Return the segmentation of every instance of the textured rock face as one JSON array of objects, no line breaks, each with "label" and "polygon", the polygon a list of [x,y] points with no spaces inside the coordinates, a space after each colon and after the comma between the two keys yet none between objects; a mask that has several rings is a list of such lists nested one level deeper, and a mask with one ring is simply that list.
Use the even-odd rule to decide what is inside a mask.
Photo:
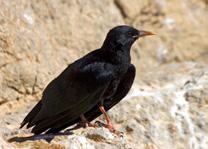
[{"label": "textured rock face", "polygon": [[[145,74],[145,77],[141,77],[139,82],[135,83],[132,90],[126,98],[118,105],[112,109],[109,113],[117,130],[123,132],[123,137],[119,138],[119,137],[111,133],[106,128],[91,128],[75,130],[71,133],[58,135],[41,136],[30,138],[25,137],[31,134],[25,129],[19,131],[16,122],[20,120],[28,109],[28,107],[22,107],[21,111],[15,111],[10,114],[5,114],[6,121],[1,123],[0,131],[3,135],[5,140],[10,140],[10,141],[14,147],[24,147],[28,146],[32,148],[36,146],[38,148],[45,147],[81,149],[95,148],[103,149],[107,148],[114,149],[130,149],[128,148],[137,149],[179,149],[177,148],[184,149],[206,149],[208,146],[208,131],[207,127],[208,121],[207,109],[208,99],[208,95],[206,91],[208,88],[208,66],[191,62],[185,62],[187,63],[173,64],[168,64],[152,70]],[[50,143],[39,139],[49,139],[55,137]],[[99,120],[103,121],[102,116]],[[27,106],[32,107],[32,105]]]},{"label": "textured rock face", "polygon": [[101,2],[95,0],[93,1],[79,1],[75,0],[69,1],[23,1],[20,5],[18,1],[9,1],[5,0],[0,2],[1,7],[0,14],[0,55],[1,59],[0,62],[1,86],[0,101],[13,100],[20,98],[26,94],[33,94],[39,91],[53,78],[58,74],[72,61],[86,53],[90,50],[93,50],[100,47],[107,31],[112,27],[124,23],[119,12],[110,0],[105,0]]},{"label": "textured rock face", "polygon": [[[32,148],[35,146],[41,148],[134,148],[148,149],[167,148],[179,148],[204,149],[208,148],[207,110],[208,96],[207,92],[208,86],[207,58],[208,50],[208,32],[207,28],[208,24],[208,4],[207,0],[174,0],[170,1],[166,0],[113,0],[104,0],[100,1],[96,0],[87,1],[79,0],[53,0],[41,1],[37,0],[27,1],[28,0],[16,1],[0,0],[0,114],[0,148],[25,147],[28,145]],[[43,141],[39,141],[9,144],[5,141],[15,136],[26,136],[28,130],[18,130],[19,124],[23,118],[41,96],[42,91],[49,81],[59,74],[69,63],[82,56],[88,52],[100,47],[109,29],[117,25],[128,24],[140,29],[152,30],[158,36],[142,39],[133,46],[132,51],[132,60],[137,68],[137,73],[136,82],[132,91],[125,101],[115,107],[110,113],[117,128],[125,133],[123,139],[114,136],[104,129],[91,129],[75,131],[75,134],[68,136],[58,136],[49,144]],[[185,63],[182,61],[195,61],[192,63]]]}]

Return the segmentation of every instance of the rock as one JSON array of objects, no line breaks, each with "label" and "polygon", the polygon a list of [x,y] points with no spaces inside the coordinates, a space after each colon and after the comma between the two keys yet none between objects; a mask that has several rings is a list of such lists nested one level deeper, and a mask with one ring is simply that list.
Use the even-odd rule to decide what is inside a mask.
[{"label": "rock", "polygon": [[76,136],[78,137],[71,138],[69,141],[67,146],[65,147],[68,149],[95,149],[95,146],[86,139],[86,137],[82,136]]},{"label": "rock", "polygon": [[[208,137],[207,96],[208,82],[207,53],[208,45],[207,40],[208,36],[207,27],[208,23],[207,18],[208,4],[207,0],[174,0],[170,1],[164,0],[145,1],[139,0],[107,0],[99,1],[95,0],[87,1],[76,0],[26,1],[17,2],[17,1],[0,0],[0,115],[0,148],[97,148],[101,149],[108,148],[120,148],[155,149],[159,148],[204,149],[208,148]],[[135,83],[132,90],[126,98],[109,112],[116,129],[124,133],[124,138],[118,138],[105,129],[99,128],[94,129],[90,128],[76,130],[71,136],[63,135],[55,136],[50,143],[43,140],[28,140],[29,130],[23,129],[19,131],[19,125],[22,120],[40,98],[44,87],[70,63],[90,51],[100,47],[109,29],[120,24],[128,24],[140,29],[144,29],[156,32],[156,36],[142,39],[132,47],[132,62],[137,66],[137,74]],[[11,138],[16,141],[8,143]],[[101,116],[99,120],[104,120]]]},{"label": "rock", "polygon": [[[134,50],[134,54],[137,58],[133,59],[134,61],[138,63],[139,69],[154,66],[158,66],[158,64],[170,62],[174,61],[195,60],[206,60],[205,51],[208,47],[206,40],[208,37],[208,33],[206,30],[206,26],[208,25],[208,21],[205,21],[207,17],[207,3],[204,1],[195,0],[187,1],[174,0],[172,1],[161,0],[161,1],[156,0],[152,1],[132,0],[133,1],[123,0],[116,0],[118,7],[119,5],[120,11],[124,13],[125,22],[134,26],[139,29],[143,29],[150,30],[156,33],[157,36],[150,38],[144,39],[140,39],[144,41],[142,42],[140,41]],[[142,60],[137,61],[138,55]],[[145,61],[145,64],[142,62]]]},{"label": "rock", "polygon": [[[188,62],[190,63],[169,64],[153,69],[140,78],[139,84],[134,84],[133,89],[127,97],[119,104],[109,111],[109,115],[111,116],[114,125],[117,130],[123,132],[123,139],[111,133],[106,128],[89,128],[73,131],[73,134],[63,135],[54,135],[55,138],[49,143],[45,142],[44,140],[30,139],[31,141],[24,141],[20,143],[22,147],[30,146],[32,148],[35,146],[39,146],[69,148],[98,148],[102,149],[107,148],[114,149],[121,148],[125,149],[130,148],[136,148],[140,149],[149,148],[157,149],[159,145],[161,149],[172,148],[179,148],[184,149],[188,148],[193,149],[206,149],[208,146],[207,142],[208,136],[208,131],[207,127],[208,121],[207,112],[207,106],[206,102],[207,96],[206,92],[208,85],[207,76],[208,78],[208,70],[206,65]],[[28,134],[28,130],[18,130],[17,120],[13,117],[22,117],[28,107],[22,107],[21,111],[11,113],[10,115],[4,116],[6,118],[1,123],[2,126],[6,126],[7,130],[4,128],[0,129],[1,134],[4,135],[6,140],[11,140],[11,138],[24,136]],[[20,144],[16,142],[17,140],[12,143],[12,147],[16,147]],[[98,120],[103,121],[102,117]]]},{"label": "rock", "polygon": [[90,130],[92,131],[88,131],[86,136],[90,139],[94,140],[100,142],[98,141],[107,140],[113,140],[116,136],[113,134],[107,129],[100,127],[102,128],[94,129]]},{"label": "rock", "polygon": [[1,0],[0,19],[0,73],[1,79],[0,102],[14,100],[18,98],[22,98],[29,94],[33,95],[43,89],[51,79],[58,75],[68,64],[89,51],[100,47],[109,29],[116,25],[123,24],[122,17],[112,1],[108,0],[105,0],[101,2],[95,0],[91,1],[81,2],[77,0],[67,1],[34,2],[30,1],[20,4],[14,1],[12,2]]},{"label": "rock", "polygon": [[3,149],[14,149],[14,147],[8,143],[1,137],[0,138],[0,148]]},{"label": "rock", "polygon": [[[140,29],[144,29],[151,30],[158,34],[153,38],[144,39],[133,47],[132,55],[134,63],[137,65],[139,70],[143,70],[147,67],[158,66],[158,64],[176,61],[191,60],[196,59],[205,60],[206,50],[208,46],[206,40],[208,33],[204,30],[208,24],[205,18],[207,17],[206,1],[197,2],[193,0],[190,2],[175,0],[170,2],[165,0],[161,1],[150,1],[134,0],[130,1],[124,0],[117,0],[115,1],[105,0],[101,2],[95,0],[87,2],[80,2],[79,0],[65,1],[35,2],[25,1],[21,5],[17,5],[15,1],[13,2],[2,0],[0,12],[0,89],[0,102],[5,102],[25,97],[28,95],[39,95],[43,89],[51,79],[58,75],[68,64],[89,51],[100,47],[107,32],[111,27],[126,23],[134,26]],[[178,6],[173,9],[172,6]],[[176,10],[181,13],[175,13]],[[191,8],[195,8],[193,12]],[[141,58],[140,62],[137,58]],[[147,62],[143,63],[144,59]]]},{"label": "rock", "polygon": [[121,12],[124,18],[131,19],[137,16],[141,11],[145,4],[146,6],[148,3],[148,1],[136,0],[130,0],[132,1],[124,0],[116,0],[115,3],[120,9]]}]

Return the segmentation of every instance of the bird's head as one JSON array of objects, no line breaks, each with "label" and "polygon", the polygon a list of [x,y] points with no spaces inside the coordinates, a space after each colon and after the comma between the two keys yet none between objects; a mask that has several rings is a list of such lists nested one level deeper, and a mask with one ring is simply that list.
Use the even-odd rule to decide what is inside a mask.
[{"label": "bird's head", "polygon": [[147,36],[150,35],[155,35],[151,32],[142,30],[138,30],[132,27],[124,25],[120,26],[117,26],[111,29],[108,33],[103,45],[103,47],[108,48],[113,48],[118,46],[123,47],[131,48],[132,44],[138,39],[141,37]]}]

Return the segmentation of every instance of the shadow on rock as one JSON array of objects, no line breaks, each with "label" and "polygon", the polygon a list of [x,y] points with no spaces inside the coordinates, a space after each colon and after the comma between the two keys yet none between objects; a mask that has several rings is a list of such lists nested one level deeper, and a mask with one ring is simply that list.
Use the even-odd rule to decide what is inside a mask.
[{"label": "shadow on rock", "polygon": [[26,141],[30,141],[43,140],[47,141],[49,143],[57,136],[59,136],[72,135],[73,133],[69,131],[67,131],[63,132],[50,134],[43,134],[35,135],[27,137],[18,137],[18,136],[10,138],[8,141],[9,142],[16,142],[21,143]]},{"label": "shadow on rock", "polygon": [[49,143],[57,136],[64,136],[71,135],[74,133],[71,131],[76,130],[82,127],[82,126],[78,124],[78,125],[75,126],[66,130],[67,131],[56,133],[44,134],[40,134],[27,137],[13,137],[7,140],[9,142],[17,142],[19,143],[27,141],[45,140],[46,141]]}]

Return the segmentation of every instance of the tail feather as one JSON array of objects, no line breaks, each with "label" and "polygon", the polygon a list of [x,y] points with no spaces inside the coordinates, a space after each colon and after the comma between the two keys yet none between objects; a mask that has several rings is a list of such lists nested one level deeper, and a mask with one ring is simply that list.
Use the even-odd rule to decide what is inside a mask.
[{"label": "tail feather", "polygon": [[40,110],[42,105],[41,101],[39,101],[36,105],[29,113],[24,119],[22,123],[21,124],[20,128],[21,128],[26,124],[33,120],[36,115],[37,115]]},{"label": "tail feather", "polygon": [[55,119],[50,118],[43,120],[38,123],[32,128],[31,132],[35,134],[39,134],[45,131],[50,128],[50,127],[53,123],[53,121],[57,120]]},{"label": "tail feather", "polygon": [[45,119],[37,123],[36,123],[31,132],[37,134],[39,134],[43,132],[52,127],[61,121],[65,120],[66,117],[70,116],[70,112],[66,111],[67,112],[64,112],[58,115]]}]

